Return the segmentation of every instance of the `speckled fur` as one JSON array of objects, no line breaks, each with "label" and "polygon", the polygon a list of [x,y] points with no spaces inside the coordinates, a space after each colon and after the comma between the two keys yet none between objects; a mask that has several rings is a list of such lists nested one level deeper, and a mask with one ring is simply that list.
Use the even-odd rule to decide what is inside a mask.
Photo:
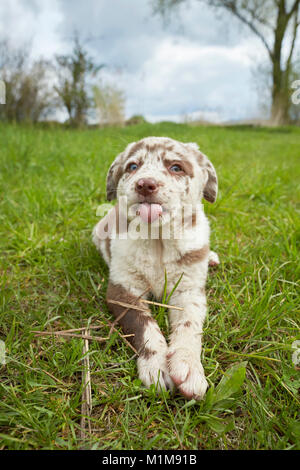
[{"label": "speckled fur", "polygon": [[[167,272],[168,294],[183,273],[182,279],[172,297],[172,304],[183,308],[183,311],[169,309],[171,332],[168,345],[154,319],[150,322],[146,322],[143,328],[139,327],[139,336],[142,332],[144,347],[139,351],[138,364],[139,377],[147,387],[156,382],[161,388],[172,388],[176,386],[182,394],[188,398],[202,399],[207,388],[207,383],[200,359],[202,338],[202,331],[207,309],[206,305],[205,286],[209,261],[213,264],[219,264],[218,256],[209,250],[209,224],[202,207],[182,237],[176,240],[176,233],[180,226],[182,206],[188,204],[195,208],[204,196],[209,202],[214,202],[217,196],[217,177],[213,165],[194,143],[184,144],[168,138],[150,137],[129,145],[116,159],[109,170],[107,180],[107,196],[109,200],[123,196],[127,197],[129,206],[137,203],[136,182],[141,178],[154,178],[160,185],[155,201],[172,213],[172,226],[169,239],[164,239],[160,236],[155,239],[120,239],[114,230],[109,245],[99,237],[99,231],[116,210],[112,209],[110,213],[95,226],[92,239],[110,268],[109,291],[115,293],[118,285],[133,298],[137,299],[148,289],[143,297],[147,298],[150,293],[160,302]],[[180,176],[170,174],[165,161],[182,161],[186,166],[186,173]],[[139,167],[134,173],[129,173],[125,170],[130,162],[139,162]],[[129,210],[125,216],[129,222],[137,218],[136,212]],[[131,315],[148,315],[143,311],[131,310]],[[163,227],[167,216],[163,214],[160,222]],[[109,306],[116,319],[118,314]]]}]

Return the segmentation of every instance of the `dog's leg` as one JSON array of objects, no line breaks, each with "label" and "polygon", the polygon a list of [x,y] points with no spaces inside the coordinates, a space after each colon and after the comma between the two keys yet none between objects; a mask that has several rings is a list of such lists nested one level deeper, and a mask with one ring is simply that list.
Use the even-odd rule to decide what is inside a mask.
[{"label": "dog's leg", "polygon": [[202,340],[202,328],[206,313],[206,300],[205,293],[194,292],[175,293],[172,297],[172,304],[184,307],[184,312],[170,309],[170,318],[172,333],[171,332],[169,351],[167,358],[171,377],[182,394],[188,398],[203,399],[208,385],[200,359]]},{"label": "dog's leg", "polygon": [[221,263],[220,262],[218,254],[213,251],[210,251],[209,256],[209,266],[212,267],[217,266]]},{"label": "dog's leg", "polygon": [[[120,284],[115,285],[110,281],[107,291],[107,301],[109,309],[122,327],[125,334],[131,334],[135,335],[127,339],[137,351],[139,355],[137,361],[139,377],[148,388],[152,384],[157,384],[159,389],[173,389],[173,382],[169,375],[166,357],[168,350],[166,341],[150,311],[143,303],[139,301],[139,297],[142,293],[142,291],[138,293],[136,288],[134,294]],[[141,308],[141,310],[129,309],[122,318],[119,318],[126,309],[123,307],[109,302],[109,300],[119,301],[128,304],[132,304]]]}]

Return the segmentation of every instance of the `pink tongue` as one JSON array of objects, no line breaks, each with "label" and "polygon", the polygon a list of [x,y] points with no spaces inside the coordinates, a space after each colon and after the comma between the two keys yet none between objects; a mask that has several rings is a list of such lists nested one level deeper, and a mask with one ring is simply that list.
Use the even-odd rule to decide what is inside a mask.
[{"label": "pink tongue", "polygon": [[158,219],[159,217],[162,213],[162,209],[161,205],[157,204],[142,203],[139,207],[139,213],[142,220],[147,223],[151,223]]}]

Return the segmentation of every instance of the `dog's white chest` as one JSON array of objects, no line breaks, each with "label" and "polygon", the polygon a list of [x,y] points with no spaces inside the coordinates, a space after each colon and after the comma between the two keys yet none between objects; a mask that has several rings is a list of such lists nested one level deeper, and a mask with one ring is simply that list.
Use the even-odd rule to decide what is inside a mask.
[{"label": "dog's white chest", "polygon": [[151,291],[159,300],[163,292],[165,281],[165,275],[167,276],[168,286],[171,288],[173,284],[177,281],[178,273],[174,266],[173,261],[174,257],[178,256],[178,251],[171,244],[167,248],[161,240],[113,240],[113,251],[112,269],[115,263],[113,262],[118,260],[116,264],[121,268],[122,265],[129,274],[134,276],[138,279],[143,279],[145,283],[151,287]]}]

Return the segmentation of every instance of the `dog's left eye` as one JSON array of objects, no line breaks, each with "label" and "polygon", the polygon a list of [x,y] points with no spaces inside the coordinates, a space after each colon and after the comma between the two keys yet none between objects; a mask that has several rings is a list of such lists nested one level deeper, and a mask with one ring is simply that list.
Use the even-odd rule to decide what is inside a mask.
[{"label": "dog's left eye", "polygon": [[139,166],[135,163],[132,163],[128,165],[127,170],[131,172],[136,170],[138,167]]},{"label": "dog's left eye", "polygon": [[170,168],[170,172],[171,171],[176,173],[184,171],[183,170],[181,166],[177,164],[176,165],[172,165]]}]

